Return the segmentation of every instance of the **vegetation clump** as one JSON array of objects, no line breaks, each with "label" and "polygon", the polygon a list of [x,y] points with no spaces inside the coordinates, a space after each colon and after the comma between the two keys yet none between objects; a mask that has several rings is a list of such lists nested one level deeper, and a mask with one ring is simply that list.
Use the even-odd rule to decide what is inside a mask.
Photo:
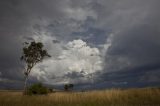
[{"label": "vegetation clump", "polygon": [[73,90],[74,85],[72,84],[65,84],[64,87],[65,92],[66,91]]},{"label": "vegetation clump", "polygon": [[38,84],[34,84],[29,87],[27,93],[29,95],[45,95],[49,93],[49,89],[41,84],[42,83],[36,83]]}]

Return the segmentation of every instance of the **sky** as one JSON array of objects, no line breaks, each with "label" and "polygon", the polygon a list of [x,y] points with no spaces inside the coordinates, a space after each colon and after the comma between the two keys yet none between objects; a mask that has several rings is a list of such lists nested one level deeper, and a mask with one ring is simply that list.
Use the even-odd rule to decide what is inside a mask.
[{"label": "sky", "polygon": [[51,58],[46,58],[40,63],[35,66],[29,76],[29,83],[41,82],[51,86],[61,86],[68,83],[73,83],[77,89],[100,89],[120,87],[120,88],[133,87],[151,87],[160,86],[160,8],[160,0],[0,0],[0,79],[0,89],[19,89],[23,88],[24,78],[24,71],[25,63],[19,60],[22,53],[22,49],[24,45],[24,42],[33,42],[31,41],[42,42],[45,48],[51,56]]}]

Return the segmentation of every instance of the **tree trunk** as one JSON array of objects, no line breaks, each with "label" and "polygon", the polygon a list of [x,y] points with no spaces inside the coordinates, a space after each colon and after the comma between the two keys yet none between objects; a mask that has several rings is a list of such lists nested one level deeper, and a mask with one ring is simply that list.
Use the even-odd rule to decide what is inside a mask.
[{"label": "tree trunk", "polygon": [[28,75],[26,75],[24,85],[24,89],[23,94],[26,95],[27,93],[27,87]]}]

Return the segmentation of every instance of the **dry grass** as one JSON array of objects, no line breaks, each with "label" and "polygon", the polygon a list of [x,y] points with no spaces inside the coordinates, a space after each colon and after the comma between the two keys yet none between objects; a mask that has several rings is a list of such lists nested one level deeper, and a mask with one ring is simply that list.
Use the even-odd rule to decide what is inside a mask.
[{"label": "dry grass", "polygon": [[21,92],[12,92],[6,91],[0,92],[0,106],[160,106],[160,89],[156,88],[146,88],[144,89],[134,89],[122,90],[116,89],[100,91],[80,92],[71,92],[67,93],[63,92],[52,93],[48,95],[38,96],[23,96]]}]

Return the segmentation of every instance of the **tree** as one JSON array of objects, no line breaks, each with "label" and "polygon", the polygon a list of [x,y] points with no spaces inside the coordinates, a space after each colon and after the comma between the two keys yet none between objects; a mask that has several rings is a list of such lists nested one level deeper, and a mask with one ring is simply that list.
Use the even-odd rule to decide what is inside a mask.
[{"label": "tree", "polygon": [[21,57],[21,60],[25,61],[26,65],[24,75],[25,75],[24,90],[24,94],[26,94],[27,86],[27,81],[30,73],[32,69],[37,63],[41,62],[44,58],[45,57],[51,57],[47,52],[46,50],[43,50],[43,44],[40,42],[36,42],[34,41],[30,43],[25,42],[25,46],[23,48],[23,53]]},{"label": "tree", "polygon": [[73,89],[74,85],[72,84],[70,84],[68,85],[70,89]]},{"label": "tree", "polygon": [[65,91],[68,91],[69,87],[68,88],[68,84],[65,84],[64,87]]},{"label": "tree", "polygon": [[73,89],[74,85],[72,84],[65,84],[64,87],[65,91],[68,91],[69,89]]}]

